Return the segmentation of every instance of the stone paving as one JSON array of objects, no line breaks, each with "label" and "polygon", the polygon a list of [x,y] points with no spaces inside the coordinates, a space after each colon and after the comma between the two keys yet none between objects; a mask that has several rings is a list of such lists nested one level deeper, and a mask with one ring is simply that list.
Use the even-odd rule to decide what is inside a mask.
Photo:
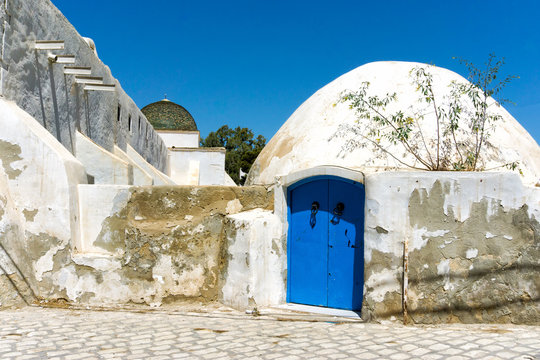
[{"label": "stone paving", "polygon": [[242,314],[208,313],[203,314],[119,311],[96,311],[32,308],[0,311],[0,359],[244,359],[456,359],[540,359],[540,327],[495,325],[473,325],[405,326],[397,324],[366,324],[357,322],[308,321],[309,317],[292,319],[268,315],[256,317]]}]

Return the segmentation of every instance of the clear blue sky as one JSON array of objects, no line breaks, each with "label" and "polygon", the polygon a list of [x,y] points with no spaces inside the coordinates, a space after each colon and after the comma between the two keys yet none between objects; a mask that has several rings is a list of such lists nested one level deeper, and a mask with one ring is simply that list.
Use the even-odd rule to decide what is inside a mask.
[{"label": "clear blue sky", "polygon": [[505,106],[540,144],[540,1],[467,0],[439,1],[424,0],[366,1],[293,1],[271,0],[229,1],[52,0],[81,34],[94,39],[99,55],[139,107],[161,99],[165,93],[169,99],[186,107],[194,117],[203,136],[223,125],[248,127],[270,139],[297,107],[317,90],[342,74],[368,62],[383,60],[398,60],[430,63],[453,70],[465,76],[467,70],[451,57],[462,57],[481,65],[491,52],[506,58],[505,72],[521,76],[505,89],[503,95],[517,104]]}]

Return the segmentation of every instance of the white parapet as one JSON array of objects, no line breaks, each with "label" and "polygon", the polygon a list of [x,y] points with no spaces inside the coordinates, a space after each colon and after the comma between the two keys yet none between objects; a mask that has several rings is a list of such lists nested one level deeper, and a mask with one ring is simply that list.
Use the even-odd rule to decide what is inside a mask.
[{"label": "white parapet", "polygon": [[119,157],[107,151],[95,143],[89,138],[79,132],[76,132],[76,139],[75,154],[77,158],[85,167],[88,174],[93,177],[94,184],[111,184],[128,185],[132,183],[130,176],[130,164]]},{"label": "white parapet", "polygon": [[129,158],[143,169],[152,177],[154,185],[172,185],[177,184],[172,179],[155,168],[150,164],[134,149],[128,144],[126,148],[126,153]]},{"label": "white parapet", "polygon": [[199,147],[200,137],[199,131],[191,131],[169,130],[158,130],[156,131],[164,142],[168,148],[183,148],[187,147],[190,148],[194,148]]},{"label": "white parapet", "polygon": [[152,176],[139,165],[128,156],[125,152],[115,145],[113,151],[115,155],[127,162],[132,166],[133,170],[133,185],[140,186],[153,185],[153,181]]}]

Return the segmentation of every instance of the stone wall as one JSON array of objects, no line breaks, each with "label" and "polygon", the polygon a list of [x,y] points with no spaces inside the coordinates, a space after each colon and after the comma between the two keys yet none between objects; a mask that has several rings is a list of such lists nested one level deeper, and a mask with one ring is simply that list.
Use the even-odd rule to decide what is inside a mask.
[{"label": "stone wall", "polygon": [[[84,251],[76,251],[71,243],[58,243],[52,240],[38,244],[22,238],[0,238],[8,246],[16,242],[23,247],[10,247],[14,260],[26,256],[31,264],[48,264],[47,269],[26,271],[25,275],[34,286],[37,298],[41,301],[86,304],[100,306],[135,303],[155,306],[188,298],[204,301],[213,301],[222,298],[221,290],[228,277],[228,270],[230,233],[236,230],[226,216],[256,209],[271,215],[273,194],[264,187],[242,187],[166,186],[143,187],[104,185],[85,185],[85,191],[93,191],[97,194],[106,190],[117,192],[109,197],[113,206],[104,203],[104,197],[95,196],[93,205],[88,203],[92,197],[87,197],[81,221],[82,233],[85,226],[98,227],[89,252],[83,245],[78,247]],[[92,216],[92,209],[99,213],[102,207],[110,209],[108,216],[99,215],[104,220],[91,223],[85,221],[85,217]],[[101,251],[91,251],[98,247]]]},{"label": "stone wall", "polygon": [[[518,175],[490,173],[424,173],[396,172],[368,176],[366,180],[365,265],[365,294],[362,312],[363,317],[374,319],[391,318],[402,318],[406,301],[407,321],[418,323],[464,322],[538,324],[540,319],[540,188],[523,187]],[[403,271],[406,258],[408,272]]]},{"label": "stone wall", "polygon": [[[106,150],[112,152],[115,144],[125,151],[128,143],[158,170],[165,171],[167,152],[165,145],[133,101],[123,90],[120,84],[112,75],[110,70],[99,58],[56,7],[49,0],[7,0],[0,5],[0,19],[2,23],[1,46],[1,67],[0,92],[6,98],[11,100],[37,120],[69,150],[73,153],[76,129],[80,131]],[[83,91],[81,85],[76,84],[73,75],[64,75],[62,64],[48,62],[47,50],[34,50],[35,40],[64,40],[65,50],[51,50],[52,53],[75,55],[75,66],[91,66],[93,76],[101,76],[106,84],[116,84],[115,92]],[[128,128],[131,117],[131,129]]]}]

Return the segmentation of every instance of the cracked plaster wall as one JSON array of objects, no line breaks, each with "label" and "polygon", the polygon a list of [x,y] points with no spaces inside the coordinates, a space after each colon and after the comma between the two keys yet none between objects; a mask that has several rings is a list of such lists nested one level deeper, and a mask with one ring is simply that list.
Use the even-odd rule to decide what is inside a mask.
[{"label": "cracked plaster wall", "polygon": [[7,254],[4,246],[11,244],[16,244],[18,239],[24,237],[22,230],[22,223],[21,214],[17,212],[10,195],[7,180],[7,176],[3,168],[0,166],[0,309],[10,307],[19,307],[25,304],[23,298],[17,291],[13,284],[14,277],[17,277],[17,271],[11,260]]},{"label": "cracked plaster wall", "polygon": [[[49,289],[46,297],[47,301],[63,301],[95,305],[109,305],[133,303],[155,306],[188,298],[204,301],[214,301],[221,297],[221,289],[228,276],[228,240],[231,227],[225,225],[228,221],[225,216],[259,208],[266,214],[272,210],[272,194],[264,187],[220,187],[180,186],[143,187],[87,185],[86,190],[102,191],[106,187],[115,194],[111,195],[109,216],[104,216],[94,239],[90,239],[93,248],[101,248],[100,253],[94,252],[73,253],[69,247],[58,250],[54,247],[43,249],[44,257],[37,259],[49,261],[47,254],[52,251],[51,270],[42,274],[42,282],[47,282]],[[103,198],[96,197],[94,206],[105,206]],[[84,211],[91,212],[91,206]]]},{"label": "cracked plaster wall", "polygon": [[[113,77],[109,68],[97,56],[75,29],[55,6],[49,0],[6,0],[0,8],[0,20],[2,20],[2,57],[1,66],[2,78],[1,95],[14,102],[33,117],[62,143],[73,154],[76,130],[80,131],[106,150],[112,152],[115,144],[125,151],[129,144],[158,170],[166,171],[167,149],[163,142],[133,101],[123,90],[119,82]],[[63,75],[63,64],[49,64],[46,50],[34,51],[35,40],[65,40],[65,49],[50,51],[56,54],[65,54],[76,55],[75,66],[91,66],[93,76],[102,76],[105,83],[117,85],[114,92],[91,91],[85,92],[75,83],[73,75]],[[128,129],[128,115],[132,117],[132,130]],[[121,109],[120,120],[117,120],[119,104]]]},{"label": "cracked plaster wall", "polygon": [[365,262],[365,283],[363,317],[375,319],[401,317],[403,313],[403,268],[404,240],[408,242],[407,302],[408,320],[419,323],[463,322],[540,324],[540,188],[524,187],[517,175],[498,173],[425,173],[396,172],[366,176]]}]

